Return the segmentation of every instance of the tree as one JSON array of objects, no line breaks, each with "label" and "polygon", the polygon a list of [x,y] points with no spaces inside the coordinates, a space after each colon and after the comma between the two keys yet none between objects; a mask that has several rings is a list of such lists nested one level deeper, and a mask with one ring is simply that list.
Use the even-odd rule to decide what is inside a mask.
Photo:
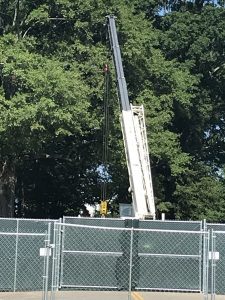
[{"label": "tree", "polygon": [[[44,155],[48,155],[47,151],[48,145],[51,141],[59,141],[65,137],[79,137],[86,134],[91,128],[98,127],[98,121],[91,116],[89,109],[90,105],[89,100],[89,95],[87,87],[82,80],[75,62],[69,70],[65,70],[63,63],[55,60],[50,60],[39,55],[28,52],[28,46],[16,41],[12,35],[6,35],[1,40],[1,61],[3,65],[2,74],[2,84],[0,104],[1,108],[0,110],[1,120],[0,126],[1,136],[0,140],[1,146],[1,160],[3,164],[3,172],[7,174],[6,170],[14,170],[17,163],[26,156],[38,159]],[[8,174],[8,179],[4,179],[4,186],[10,181],[15,183],[16,179],[14,174],[10,171],[10,177]],[[9,204],[6,198],[4,208]]]},{"label": "tree", "polygon": [[[199,209],[195,216],[204,216],[217,221],[224,219],[223,206],[224,192],[222,186],[222,178],[218,179],[218,174],[223,174],[224,162],[224,155],[223,151],[224,143],[224,122],[223,118],[224,112],[224,88],[223,81],[224,72],[223,68],[224,30],[224,9],[210,6],[202,8],[201,13],[191,12],[176,12],[162,18],[159,28],[162,32],[161,45],[161,49],[169,60],[176,60],[177,64],[188,69],[192,76],[195,76],[197,82],[193,98],[192,105],[186,111],[177,104],[174,109],[175,113],[173,123],[173,127],[181,136],[181,146],[182,150],[189,153],[192,157],[191,163],[188,171],[185,177],[185,182],[177,178],[177,189],[174,194],[176,201],[180,197],[187,206],[185,208],[180,204],[182,201],[178,201],[178,215],[182,215],[180,212],[180,205],[183,212],[188,211],[190,216],[194,217],[193,210],[193,202],[195,201],[195,209],[202,206],[203,198],[205,207],[201,214]],[[214,192],[213,200],[207,187],[208,183]],[[216,204],[221,207],[221,213],[217,214]],[[193,192],[198,185],[199,193]],[[188,202],[190,206],[188,209]]]},{"label": "tree", "polygon": [[[144,104],[147,122],[154,189],[158,211],[167,211],[167,217],[188,218],[207,217],[211,219],[223,218],[221,214],[215,214],[217,207],[222,205],[218,195],[224,195],[223,187],[224,153],[224,84],[224,8],[211,4],[205,1],[183,2],[125,0],[105,1],[86,0],[82,1],[63,0],[45,1],[10,1],[0,2],[0,9],[5,12],[0,17],[0,75],[0,164],[2,172],[0,183],[3,191],[1,195],[2,215],[12,215],[15,201],[17,216],[48,217],[58,217],[64,214],[77,214],[85,203],[94,203],[100,201],[102,142],[104,76],[102,68],[106,62],[110,65],[112,84],[109,104],[110,116],[109,152],[111,158],[106,167],[108,174],[108,195],[113,202],[112,206],[117,207],[118,202],[131,201],[128,191],[128,176],[119,121],[119,109],[117,101],[115,78],[107,37],[107,28],[103,25],[107,14],[116,14],[124,68],[131,102],[135,104]],[[203,197],[206,209],[201,213]],[[206,188],[209,183],[215,196]]]}]

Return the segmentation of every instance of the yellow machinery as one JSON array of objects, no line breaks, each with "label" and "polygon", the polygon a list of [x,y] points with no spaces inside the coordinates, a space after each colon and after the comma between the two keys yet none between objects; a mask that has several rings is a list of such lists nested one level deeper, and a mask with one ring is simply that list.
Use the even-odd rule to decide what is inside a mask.
[{"label": "yellow machinery", "polygon": [[106,215],[107,213],[107,206],[108,204],[106,200],[105,201],[101,201],[100,206],[100,214],[102,215]]}]

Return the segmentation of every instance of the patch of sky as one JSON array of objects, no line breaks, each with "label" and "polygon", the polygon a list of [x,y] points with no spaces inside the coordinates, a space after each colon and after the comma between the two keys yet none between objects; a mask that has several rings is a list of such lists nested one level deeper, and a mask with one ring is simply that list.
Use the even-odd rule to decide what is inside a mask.
[{"label": "patch of sky", "polygon": [[97,169],[97,173],[98,173],[101,180],[103,181],[112,182],[112,178],[110,174],[108,168],[109,170],[109,166],[102,164],[100,165],[99,165]]},{"label": "patch of sky", "polygon": [[[173,6],[179,5],[180,6],[183,2],[183,4],[192,3],[194,4],[195,2],[195,0],[191,0],[187,1],[185,0],[181,1],[175,0],[176,1],[169,0],[171,1],[165,1],[165,3],[164,5],[160,5],[158,9],[157,14],[159,16],[164,16],[172,12],[173,10]],[[204,1],[203,6],[208,5],[212,5],[216,7],[225,7],[225,1],[215,0],[207,0],[209,1]]]}]

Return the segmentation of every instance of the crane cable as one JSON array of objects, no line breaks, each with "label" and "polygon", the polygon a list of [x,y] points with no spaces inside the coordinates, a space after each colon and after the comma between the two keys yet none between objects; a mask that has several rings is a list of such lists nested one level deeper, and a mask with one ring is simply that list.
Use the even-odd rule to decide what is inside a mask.
[{"label": "crane cable", "polygon": [[109,71],[108,64],[105,64],[103,69],[104,73],[104,96],[103,100],[104,106],[103,127],[103,144],[102,163],[103,167],[102,174],[101,197],[101,200],[104,201],[107,199],[107,184],[108,178],[107,167],[108,162],[109,134]]}]

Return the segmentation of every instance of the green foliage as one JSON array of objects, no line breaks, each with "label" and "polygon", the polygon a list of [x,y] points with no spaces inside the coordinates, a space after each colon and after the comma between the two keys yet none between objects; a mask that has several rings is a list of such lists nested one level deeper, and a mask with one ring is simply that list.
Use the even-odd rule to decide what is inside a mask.
[{"label": "green foliage", "polygon": [[161,19],[159,27],[162,31],[160,47],[168,59],[172,61],[176,60],[177,64],[187,69],[195,79],[195,87],[192,99],[192,104],[188,110],[176,105],[175,110],[174,127],[180,135],[181,149],[189,153],[194,159],[188,167],[186,175],[187,180],[180,185],[180,178],[176,179],[176,189],[174,192],[174,202],[178,201],[177,214],[183,218],[186,210],[186,218],[206,218],[216,221],[220,221],[224,220],[223,202],[224,197],[223,180],[218,180],[218,173],[223,174],[224,158],[223,148],[224,146],[224,122],[223,118],[224,112],[224,87],[221,80],[223,76],[224,46],[224,9],[207,6],[201,9],[201,13],[185,12],[178,12],[168,15]]},{"label": "green foliage", "polygon": [[[75,63],[70,71],[64,69],[63,64],[54,60],[50,60],[39,55],[30,53],[18,44],[16,42],[9,46],[10,37],[5,36],[0,42],[2,51],[0,55],[0,59],[3,64],[2,75],[3,88],[1,94],[1,107],[0,114],[3,142],[5,149],[5,153],[9,153],[8,149],[16,147],[16,153],[25,153],[28,151],[39,151],[42,145],[59,136],[67,136],[75,134],[82,134],[87,128],[91,128],[97,125],[97,121],[92,120],[89,110],[90,107],[88,89],[82,80]],[[4,50],[7,46],[7,52]]]},{"label": "green foliage", "polygon": [[206,219],[210,221],[219,222],[225,222],[225,208],[224,203],[225,191],[224,178],[220,178],[214,174],[212,174],[210,169],[199,163],[194,163],[195,167],[190,171],[188,171],[182,179],[182,181],[178,183],[176,193],[175,191],[176,207],[176,216],[178,219],[183,218],[189,219],[190,218],[195,220],[202,219]]},{"label": "green foliage", "polygon": [[224,120],[225,74],[224,67],[225,27],[223,3],[214,4],[207,1],[173,1],[107,0],[84,0],[12,1],[0,1],[0,9],[5,12],[0,17],[0,163],[7,161],[14,164],[17,178],[16,194],[19,200],[16,215],[38,217],[57,217],[63,214],[77,214],[84,204],[98,202],[100,198],[100,188],[102,180],[99,170],[102,154],[102,137],[104,78],[102,68],[105,63],[109,63],[112,76],[109,101],[110,121],[108,179],[108,195],[112,207],[117,207],[119,202],[131,202],[130,196],[127,191],[128,185],[128,176],[119,121],[119,107],[117,101],[114,68],[110,55],[105,16],[109,14],[116,14],[125,74],[128,85],[130,101],[135,104],[144,104],[147,124],[154,189],[158,212],[166,212],[168,218],[192,219],[205,218],[216,221],[224,220],[224,142],[225,124]]}]

